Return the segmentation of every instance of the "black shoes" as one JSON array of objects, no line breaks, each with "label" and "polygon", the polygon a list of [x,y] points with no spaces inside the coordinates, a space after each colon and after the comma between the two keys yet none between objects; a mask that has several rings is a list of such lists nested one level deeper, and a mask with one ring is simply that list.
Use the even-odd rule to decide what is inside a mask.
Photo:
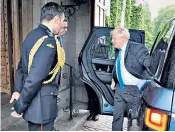
[{"label": "black shoes", "polygon": [[99,115],[96,115],[92,117],[93,122],[94,121],[98,121],[99,119]]},{"label": "black shoes", "polygon": [[87,120],[89,120],[98,121],[99,119],[99,115],[94,115],[90,114],[87,118]]},{"label": "black shoes", "polygon": [[91,120],[92,118],[92,114],[90,114],[87,118],[86,120]]}]

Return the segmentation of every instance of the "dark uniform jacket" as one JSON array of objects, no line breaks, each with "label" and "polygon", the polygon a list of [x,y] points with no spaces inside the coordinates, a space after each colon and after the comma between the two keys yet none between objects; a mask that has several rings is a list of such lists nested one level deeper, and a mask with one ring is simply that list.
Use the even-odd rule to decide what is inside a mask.
[{"label": "dark uniform jacket", "polygon": [[[20,98],[15,102],[14,107],[15,111],[19,114],[23,113],[24,115],[24,119],[31,122],[41,124],[47,123],[54,120],[56,118],[57,114],[57,93],[59,85],[58,84],[58,74],[55,78],[51,83],[47,84],[42,84],[43,82],[49,78],[48,73],[50,72],[57,62],[56,42],[54,38],[51,34],[49,29],[45,26],[41,24],[37,28],[30,32],[26,38],[23,44],[22,51],[21,60],[20,60],[16,74],[15,83],[15,91],[21,93]],[[43,43],[36,53],[34,57],[32,65],[28,74],[28,63],[29,53],[31,49],[37,41],[37,40],[46,35],[50,36],[49,37],[45,39]],[[54,46],[54,49],[52,46],[52,48],[46,45],[50,44]]]},{"label": "dark uniform jacket", "polygon": [[[149,67],[151,63],[151,58],[147,49],[143,44],[136,43],[131,41],[129,41],[126,48],[125,53],[124,60],[125,68],[126,68],[128,72],[134,76],[139,79],[150,79],[150,76],[147,71],[146,68],[150,68]],[[115,65],[112,73],[115,83],[119,82],[117,80],[116,71],[116,67]],[[116,59],[118,55],[118,50],[116,50]]]}]

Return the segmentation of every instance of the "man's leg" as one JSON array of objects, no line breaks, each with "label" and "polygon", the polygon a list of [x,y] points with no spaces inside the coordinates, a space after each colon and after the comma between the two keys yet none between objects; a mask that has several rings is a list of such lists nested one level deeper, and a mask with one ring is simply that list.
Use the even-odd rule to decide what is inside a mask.
[{"label": "man's leg", "polygon": [[43,124],[37,124],[30,122],[28,122],[29,131],[53,131],[54,129],[54,121],[51,122]]},{"label": "man's leg", "polygon": [[99,105],[97,96],[95,94],[95,92],[93,96],[95,97],[93,97],[94,99],[93,107],[92,116],[93,114],[92,119],[92,120],[97,121],[99,118],[98,111],[99,113]]},{"label": "man's leg", "polygon": [[[93,114],[93,98],[92,93],[90,89],[86,90],[88,94],[88,109],[90,112],[90,114],[87,118],[87,120],[90,120],[92,118]],[[87,85],[87,87],[88,87],[88,86]],[[87,88],[86,87],[86,89],[87,89]]]},{"label": "man's leg", "polygon": [[40,131],[40,124],[36,124],[28,121],[28,125],[29,131]]},{"label": "man's leg", "polygon": [[117,87],[116,89],[114,99],[114,105],[113,118],[112,127],[112,131],[121,131],[123,127],[124,113],[125,107],[125,103],[121,96],[121,93],[119,89]]},{"label": "man's leg", "polygon": [[99,105],[98,100],[96,95],[92,89],[89,89],[87,90],[88,94],[88,100],[89,98],[88,105],[88,109],[90,110],[90,114],[87,119],[88,120],[90,120],[91,119],[95,121],[98,120],[98,115],[99,109],[98,105],[99,107],[98,103]]},{"label": "man's leg", "polygon": [[126,102],[127,107],[128,109],[132,109],[132,118],[135,118],[135,120],[138,116],[138,110],[140,103],[140,94],[137,86],[132,86],[133,85],[129,86],[125,86],[125,89],[122,95],[122,97]]}]

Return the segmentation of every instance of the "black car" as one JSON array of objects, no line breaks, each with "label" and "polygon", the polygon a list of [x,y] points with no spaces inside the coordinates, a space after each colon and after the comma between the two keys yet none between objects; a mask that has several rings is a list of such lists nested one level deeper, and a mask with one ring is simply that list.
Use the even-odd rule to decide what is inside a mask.
[{"label": "black car", "polygon": [[[144,86],[141,93],[142,100],[142,104],[140,108],[138,121],[139,125],[139,130],[175,130],[175,67],[175,19],[171,19],[173,20],[168,21],[163,28],[159,33],[151,49],[150,54],[152,58],[152,62],[150,72],[154,78],[152,81],[148,81]],[[80,72],[88,94],[93,92],[96,96],[98,104],[97,108],[99,109],[99,114],[108,114],[112,115],[113,109],[114,99],[113,101],[114,91],[110,88],[112,77],[112,71],[115,61],[115,50],[112,45],[111,40],[110,33],[113,28],[105,27],[95,27],[92,31],[87,39],[83,48],[79,56],[79,64]],[[129,30],[130,34],[130,40],[141,44],[145,44],[145,34],[143,30],[133,30]]]}]

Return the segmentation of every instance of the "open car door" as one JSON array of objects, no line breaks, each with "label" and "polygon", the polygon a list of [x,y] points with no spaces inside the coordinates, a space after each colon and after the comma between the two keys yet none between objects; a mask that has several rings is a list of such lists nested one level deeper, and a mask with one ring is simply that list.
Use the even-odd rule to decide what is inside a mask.
[{"label": "open car door", "polygon": [[[95,27],[92,31],[87,39],[83,48],[79,56],[79,66],[81,75],[84,82],[87,85],[94,90],[98,98],[100,105],[100,110],[101,114],[112,114],[113,110],[113,103],[114,91],[110,88],[112,77],[112,72],[115,61],[115,50],[113,47],[111,40],[110,33],[113,29],[114,28],[102,27]],[[145,36],[145,34],[143,30],[129,30],[130,34],[131,41],[137,42],[141,44],[144,44]]]}]

